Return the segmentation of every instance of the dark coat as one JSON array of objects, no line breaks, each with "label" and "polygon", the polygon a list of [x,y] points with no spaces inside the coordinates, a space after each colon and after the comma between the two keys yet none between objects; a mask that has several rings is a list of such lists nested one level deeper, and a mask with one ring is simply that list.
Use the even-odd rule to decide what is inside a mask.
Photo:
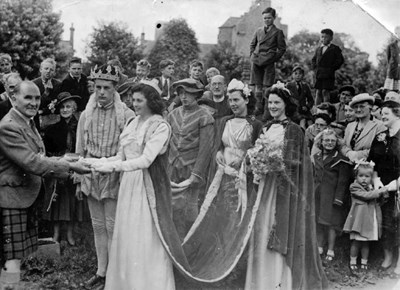
[{"label": "dark coat", "polygon": [[[63,118],[57,123],[49,126],[45,131],[43,140],[46,149],[47,155],[52,156],[60,156],[66,153],[75,153],[76,135],[78,120],[73,115],[67,124]],[[68,134],[70,134],[70,144],[67,143]]]},{"label": "dark coat", "polygon": [[376,215],[378,222],[378,235],[380,238],[381,230],[381,226],[382,216],[380,207],[377,202],[377,200],[380,196],[379,192],[375,190],[368,191],[355,181],[350,187],[350,191],[352,198],[352,205],[344,226],[343,231],[348,232],[353,232],[358,233],[369,240],[373,239],[372,238],[372,234],[374,230],[374,211],[376,211]]},{"label": "dark coat", "polygon": [[56,158],[47,158],[43,156],[45,152],[43,143],[39,134],[32,129],[23,118],[19,115],[15,109],[11,109],[9,113],[0,121],[0,201],[0,208],[27,208],[32,205],[37,198],[42,184],[42,177],[64,177],[68,175],[69,165],[66,161],[60,161]]},{"label": "dark coat", "polygon": [[388,45],[387,49],[386,50],[388,66],[387,69],[387,78],[397,80],[399,80],[400,76],[399,61],[399,56],[400,50],[398,46],[398,42],[396,41]]},{"label": "dark coat", "polygon": [[335,227],[341,230],[346,217],[345,208],[349,195],[349,186],[351,182],[352,176],[351,172],[352,168],[350,161],[339,152],[335,151],[324,159],[321,152],[315,155],[314,160],[314,175],[315,189],[316,211],[316,223]]},{"label": "dark coat", "polygon": [[38,86],[41,96],[41,103],[39,109],[40,110],[42,111],[42,115],[46,115],[51,113],[48,107],[51,101],[57,99],[58,94],[60,93],[60,89],[61,83],[59,80],[55,79],[51,79],[51,82],[53,86],[53,89],[50,89],[48,93],[46,94],[42,79],[43,78],[39,77],[31,81],[33,82]]},{"label": "dark coat", "polygon": [[[315,86],[318,89],[334,89],[335,71],[341,67],[344,62],[344,60],[341,49],[338,46],[331,43],[326,50],[324,54],[322,54],[322,47],[318,47],[312,59],[312,66],[315,73],[317,82]],[[318,87],[318,81],[323,81],[327,81],[327,87]]]},{"label": "dark coat", "polygon": [[81,77],[78,83],[74,78],[72,78],[70,74],[68,74],[61,83],[60,92],[68,92],[72,94],[70,95],[77,95],[81,97],[81,99],[78,103],[78,111],[83,111],[85,108],[90,96],[88,89],[88,83],[87,76],[81,73]]},{"label": "dark coat", "polygon": [[174,93],[172,89],[172,84],[177,80],[175,80],[171,78],[169,82],[169,89],[168,87],[170,97],[171,98],[167,99],[168,95],[168,92],[163,90],[162,77],[160,76],[155,78],[158,82],[158,86],[160,89],[162,93],[161,94],[161,98],[165,100],[166,107],[167,106],[169,106],[172,101],[173,101],[175,97]]},{"label": "dark coat", "polygon": [[264,27],[259,27],[255,32],[252,40],[250,44],[250,56],[260,54],[264,54],[269,56],[271,63],[275,63],[277,61],[282,57],[286,50],[286,46],[285,37],[282,30],[279,29],[273,24],[269,31],[266,34]]},{"label": "dark coat", "polygon": [[[307,118],[311,119],[312,117],[311,110],[314,104],[314,99],[312,95],[310,87],[307,83],[303,81],[299,82],[300,86],[300,93],[297,86],[297,82],[293,81],[287,83],[286,86],[290,91],[293,98],[296,103],[298,112],[300,116],[300,118]],[[303,106],[307,108],[307,110],[303,110]]]},{"label": "dark coat", "polygon": [[0,104],[0,120],[7,114],[12,107],[12,105],[9,99],[8,99],[4,101],[1,101]]}]

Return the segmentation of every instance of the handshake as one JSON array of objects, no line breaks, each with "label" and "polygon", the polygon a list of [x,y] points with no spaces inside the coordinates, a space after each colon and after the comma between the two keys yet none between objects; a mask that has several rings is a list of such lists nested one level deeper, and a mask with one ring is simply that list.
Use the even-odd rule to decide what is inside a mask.
[{"label": "handshake", "polygon": [[74,171],[79,174],[84,174],[89,173],[93,171],[103,173],[110,173],[118,170],[118,166],[120,163],[120,161],[109,161],[105,158],[99,158],[101,159],[93,158],[85,158],[81,157],[77,154],[68,153],[63,156],[61,160],[67,161],[70,165],[70,169]]}]

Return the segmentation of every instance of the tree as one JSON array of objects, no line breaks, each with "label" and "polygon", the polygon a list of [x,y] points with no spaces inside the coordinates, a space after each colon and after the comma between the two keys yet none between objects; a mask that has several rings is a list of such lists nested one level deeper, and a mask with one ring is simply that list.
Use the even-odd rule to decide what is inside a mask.
[{"label": "tree", "polygon": [[60,14],[52,12],[52,7],[51,0],[15,0],[11,1],[0,1],[0,50],[1,52],[10,54],[13,59],[14,68],[24,77],[32,78],[37,76],[40,64],[42,60],[48,57],[54,57],[58,62],[69,55],[64,52],[60,55],[58,54],[61,37],[63,30],[63,25],[60,21]]},{"label": "tree", "polygon": [[93,33],[90,36],[87,46],[88,52],[87,51],[88,60],[94,64],[101,65],[107,62],[108,60],[116,58],[120,61],[125,71],[128,75],[133,75],[136,67],[136,62],[142,58],[142,50],[137,39],[132,33],[128,31],[127,25],[123,23],[112,22],[108,23],[99,23],[99,27],[94,29]]},{"label": "tree", "polygon": [[243,61],[242,57],[235,52],[235,48],[228,42],[224,42],[216,45],[205,57],[205,66],[209,68],[210,67],[215,67],[220,70],[221,74],[226,78],[227,84],[232,78],[241,79],[242,75],[243,67]]},{"label": "tree", "polygon": [[172,59],[175,63],[175,76],[180,79],[188,77],[189,64],[193,60],[198,58],[199,54],[199,47],[194,30],[190,28],[185,19],[173,19],[166,24],[160,36],[157,38],[154,46],[150,52],[148,59],[152,66],[151,74],[155,76],[160,74],[158,67],[159,62],[164,59]]}]

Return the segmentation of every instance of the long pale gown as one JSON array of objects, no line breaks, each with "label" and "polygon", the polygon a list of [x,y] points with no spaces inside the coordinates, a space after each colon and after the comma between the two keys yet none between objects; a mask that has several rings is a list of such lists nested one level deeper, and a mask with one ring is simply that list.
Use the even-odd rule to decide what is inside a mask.
[{"label": "long pale gown", "polygon": [[[143,178],[143,171],[148,168],[158,155],[166,151],[171,129],[164,123],[160,123],[144,146],[144,139],[151,123],[162,116],[154,115],[142,124],[139,129],[138,124],[139,117],[133,120],[125,129],[121,136],[121,146],[117,157],[112,159],[117,171],[123,171],[119,192],[114,232],[111,248],[105,289],[114,290],[169,289],[175,289],[175,285],[172,264],[163,246],[156,230],[150,210]],[[118,161],[118,159],[125,160],[127,161]]]},{"label": "long pale gown", "polygon": [[[292,279],[291,270],[286,263],[285,257],[281,254],[275,251],[271,250],[267,248],[270,233],[275,222],[276,198],[278,188],[277,173],[269,173],[261,179],[258,190],[262,192],[261,201],[250,242],[248,263],[245,288],[249,290],[257,289],[268,290],[281,290],[292,289]],[[274,142],[283,143],[285,131],[281,124],[273,124],[268,130],[263,132]]]}]

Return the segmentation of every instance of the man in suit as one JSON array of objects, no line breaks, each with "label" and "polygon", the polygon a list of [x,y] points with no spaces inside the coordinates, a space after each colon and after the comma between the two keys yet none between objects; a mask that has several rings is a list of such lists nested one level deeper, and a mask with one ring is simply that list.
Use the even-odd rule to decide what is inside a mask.
[{"label": "man in suit", "polygon": [[23,81],[17,85],[11,98],[14,106],[10,111],[0,122],[0,208],[2,244],[1,250],[4,258],[3,265],[0,276],[1,289],[8,289],[18,285],[20,278],[20,269],[21,259],[34,252],[37,248],[38,232],[37,209],[37,199],[43,183],[42,177],[64,177],[68,176],[70,169],[79,173],[91,172],[89,168],[81,162],[72,163],[64,159],[46,157],[42,140],[33,122],[33,117],[37,114],[40,103],[40,91],[34,83],[29,81]]},{"label": "man in suit", "polygon": [[331,43],[333,36],[333,31],[330,29],[323,29],[321,32],[321,46],[317,48],[316,52],[312,59],[312,66],[316,76],[316,81],[315,85],[316,91],[316,97],[315,104],[318,105],[322,102],[330,102],[330,93],[335,87],[335,71],[339,69],[342,65],[344,63],[344,59],[341,50],[338,46]]},{"label": "man in suit", "polygon": [[90,96],[88,89],[88,80],[86,75],[82,73],[82,60],[77,57],[73,57],[70,62],[69,67],[69,72],[68,74],[61,83],[60,92],[68,92],[72,95],[77,95],[81,97],[81,99],[78,105],[78,111],[80,112],[84,110],[88,101]]},{"label": "man in suit", "polygon": [[158,86],[162,92],[161,97],[165,102],[167,108],[172,101],[174,96],[173,95],[171,88],[172,83],[174,82],[173,77],[173,75],[175,71],[175,62],[169,59],[164,59],[166,60],[161,60],[159,64],[159,68],[161,72],[161,76],[156,78],[158,81]]},{"label": "man in suit", "polygon": [[355,87],[351,85],[344,85],[346,86],[342,86],[339,90],[339,103],[335,103],[336,115],[336,122],[342,123],[345,122],[346,117],[345,114],[345,106],[351,102],[353,97],[355,96]]},{"label": "man in suit", "polygon": [[3,77],[3,79],[6,91],[2,94],[0,95],[4,97],[0,103],[0,120],[7,114],[12,107],[11,101],[10,97],[14,94],[14,90],[17,84],[21,82],[22,80],[19,74],[17,73],[9,73]]},{"label": "man in suit", "polygon": [[51,102],[55,102],[59,93],[61,82],[54,78],[56,70],[56,64],[55,60],[51,58],[46,58],[48,59],[43,60],[40,66],[40,74],[41,76],[33,80],[32,81],[36,84],[39,89],[41,96],[41,101],[38,113],[34,118],[35,123],[38,129],[43,130],[46,126],[51,124],[47,124],[50,118],[52,118],[48,116],[53,113],[49,106]]},{"label": "man in suit", "polygon": [[264,26],[257,29],[250,44],[251,73],[250,78],[250,85],[255,86],[255,94],[256,102],[255,115],[261,115],[263,112],[263,96],[266,98],[269,89],[275,82],[275,63],[282,57],[286,50],[286,44],[284,35],[282,30],[279,29],[273,24],[276,17],[276,10],[268,6],[262,13],[264,24]]}]

